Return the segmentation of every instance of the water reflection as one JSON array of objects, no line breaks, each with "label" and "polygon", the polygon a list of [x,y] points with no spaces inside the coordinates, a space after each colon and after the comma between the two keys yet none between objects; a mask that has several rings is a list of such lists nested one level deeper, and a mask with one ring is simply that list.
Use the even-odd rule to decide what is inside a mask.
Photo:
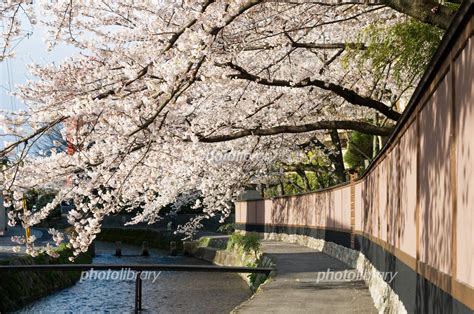
[{"label": "water reflection", "polygon": [[[167,272],[161,272],[156,281],[148,280],[143,281],[143,312],[154,313],[227,313],[250,296],[250,292],[246,284],[237,274],[215,273]],[[85,312],[116,313],[133,312],[135,287],[135,282],[131,280],[100,280],[96,278],[90,278],[78,283],[71,287],[39,300],[23,308],[19,313],[70,313]],[[186,257],[174,257],[166,256],[164,252],[150,250],[151,257],[131,256],[114,257],[114,244],[100,242],[95,245],[97,254],[92,263],[101,264],[105,263],[148,264],[152,263],[175,264],[206,264],[201,261]],[[123,255],[139,255],[139,247],[123,245],[122,251]]]}]

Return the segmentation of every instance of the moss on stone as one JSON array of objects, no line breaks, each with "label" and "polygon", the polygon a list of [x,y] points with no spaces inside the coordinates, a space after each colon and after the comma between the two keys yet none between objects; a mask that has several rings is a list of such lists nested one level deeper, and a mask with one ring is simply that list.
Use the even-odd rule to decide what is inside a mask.
[{"label": "moss on stone", "polygon": [[203,247],[208,247],[210,242],[210,238],[208,237],[201,237],[199,240],[198,246]]},{"label": "moss on stone", "polygon": [[[198,248],[195,257],[211,262],[218,265],[233,266],[260,267],[269,267],[273,266],[271,259],[261,254],[260,249],[261,244],[258,235],[254,233],[244,234],[238,233],[234,233],[228,237],[201,237],[198,242]],[[249,284],[250,289],[254,292],[258,289],[260,285],[266,281],[268,277],[266,274],[261,274],[254,273],[250,274],[240,274],[245,281]]]}]

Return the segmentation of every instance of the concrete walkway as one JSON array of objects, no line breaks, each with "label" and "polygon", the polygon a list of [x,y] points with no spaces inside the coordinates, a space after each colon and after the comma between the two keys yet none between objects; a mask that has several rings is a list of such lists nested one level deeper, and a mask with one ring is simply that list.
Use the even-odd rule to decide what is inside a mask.
[{"label": "concrete walkway", "polygon": [[[362,281],[331,278],[338,272],[346,272],[346,279],[355,277],[356,271],[337,259],[323,253],[300,245],[269,241],[262,241],[262,252],[270,257],[276,265],[276,276],[268,282],[249,300],[244,303],[235,310],[236,313],[361,313],[377,313],[368,289]],[[348,275],[353,272],[353,276]]]}]

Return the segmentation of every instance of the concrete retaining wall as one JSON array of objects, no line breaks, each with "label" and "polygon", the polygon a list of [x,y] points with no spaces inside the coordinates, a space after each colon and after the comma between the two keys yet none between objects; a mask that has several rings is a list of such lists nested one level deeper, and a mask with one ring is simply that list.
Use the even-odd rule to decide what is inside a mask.
[{"label": "concrete retaining wall", "polygon": [[[198,241],[195,242],[197,247],[193,253],[194,257],[222,266],[237,266],[246,267],[250,266],[267,267],[271,267],[273,264],[272,260],[267,256],[263,254],[258,255],[256,258],[254,254],[243,252],[239,250],[230,250],[225,249],[227,241],[225,241],[223,246],[220,244],[215,245],[220,241],[214,241],[199,241],[205,245],[198,246]],[[252,291],[256,291],[261,284],[266,280],[266,275],[263,274],[259,274],[251,281],[248,274],[239,274],[249,285]],[[224,237],[216,237],[220,239]]]},{"label": "concrete retaining wall", "polygon": [[[17,310],[35,300],[39,299],[57,291],[73,285],[80,279],[80,271],[38,271],[36,272],[14,272],[2,273],[0,279],[0,312],[4,313]],[[55,259],[44,254],[34,257],[29,256],[15,257],[8,260],[3,260],[1,264],[10,265],[67,264],[69,263],[68,257],[72,255],[71,250],[63,248],[59,251],[60,257]],[[81,253],[74,263],[83,264],[89,264],[92,260],[91,253]]]}]

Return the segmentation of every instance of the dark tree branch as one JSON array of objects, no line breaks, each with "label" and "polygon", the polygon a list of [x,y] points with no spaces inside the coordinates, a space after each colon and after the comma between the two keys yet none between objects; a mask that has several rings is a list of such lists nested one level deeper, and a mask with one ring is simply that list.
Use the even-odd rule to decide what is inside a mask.
[{"label": "dark tree branch", "polygon": [[59,118],[36,130],[32,133],[27,136],[22,138],[15,142],[5,147],[4,149],[0,150],[0,158],[5,156],[12,150],[16,147],[23,143],[26,143],[31,139],[37,136],[42,134],[53,127],[67,119],[68,118],[63,116]]},{"label": "dark tree branch", "polygon": [[211,143],[229,141],[248,136],[268,136],[286,133],[304,133],[318,130],[339,129],[354,130],[362,133],[375,135],[388,136],[391,132],[392,129],[387,127],[380,127],[365,122],[351,121],[341,121],[323,121],[295,126],[286,125],[263,129],[249,129],[240,131],[230,134],[218,135],[206,137],[198,134],[199,142]]},{"label": "dark tree branch", "polygon": [[[385,5],[399,12],[410,16],[420,21],[443,29],[447,29],[455,12],[449,8],[435,1],[431,0],[360,0],[358,1],[351,1],[352,4],[374,5],[381,4]],[[332,4],[335,5],[345,5],[348,3],[342,2],[344,3]],[[450,2],[460,3],[462,1],[456,0]],[[323,5],[322,3],[318,3],[318,5]]]},{"label": "dark tree branch", "polygon": [[335,157],[333,162],[335,167],[335,173],[341,183],[345,182],[346,178],[345,173],[345,168],[343,160],[342,147],[339,135],[337,130],[333,128],[330,132],[330,134],[331,140],[336,149],[336,153],[334,154],[334,158]]},{"label": "dark tree branch", "polygon": [[310,191],[311,189],[310,183],[308,178],[304,170],[297,170],[296,173],[302,178],[304,185],[304,190],[306,191]]},{"label": "dark tree branch", "polygon": [[[290,47],[294,48],[315,49],[326,50],[347,49],[347,48],[359,50],[365,50],[368,48],[362,43],[323,43],[301,42],[296,42],[290,39]],[[262,50],[266,50],[276,48],[282,45],[260,45],[258,46],[250,46],[243,49],[245,51]]]},{"label": "dark tree branch", "polygon": [[[334,172],[339,181],[340,182],[344,182],[345,178],[345,169],[342,156],[342,146],[336,129],[331,130],[331,139],[334,146],[335,144],[338,153],[335,153],[326,145],[317,138],[316,137],[312,139],[309,142],[299,145],[300,148],[305,148],[314,145],[314,147],[320,149],[328,158],[334,166],[335,170]],[[337,135],[337,138],[334,136]]]},{"label": "dark tree branch", "polygon": [[381,0],[380,2],[390,7],[395,10],[408,15],[420,21],[431,25],[436,26],[442,29],[447,29],[455,12],[449,8],[438,3],[434,1],[428,0]]},{"label": "dark tree branch", "polygon": [[229,75],[230,78],[248,80],[262,85],[295,88],[301,88],[313,86],[330,91],[341,97],[352,104],[369,108],[374,109],[386,116],[388,118],[396,121],[400,118],[401,114],[395,111],[390,107],[381,102],[380,102],[369,97],[362,96],[354,91],[333,83],[326,82],[322,80],[308,78],[299,82],[293,83],[289,81],[277,79],[271,80],[252,74],[243,68],[231,62],[228,62],[224,64],[218,64],[218,66],[226,66],[238,72],[238,73]]},{"label": "dark tree branch", "polygon": [[320,76],[326,69],[331,64],[346,50],[343,49],[341,49],[335,53],[328,61],[324,62],[324,63],[320,70],[319,71]]}]

